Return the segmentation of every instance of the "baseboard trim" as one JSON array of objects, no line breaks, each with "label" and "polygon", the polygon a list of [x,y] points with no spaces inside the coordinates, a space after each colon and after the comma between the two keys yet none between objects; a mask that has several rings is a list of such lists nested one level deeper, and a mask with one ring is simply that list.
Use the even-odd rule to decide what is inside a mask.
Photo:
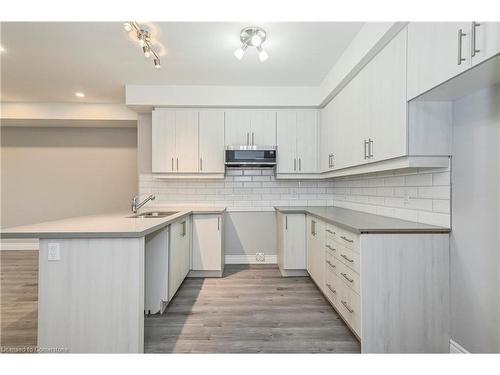
[{"label": "baseboard trim", "polygon": [[39,249],[39,243],[37,242],[27,242],[23,243],[19,242],[12,242],[12,243],[0,241],[0,251],[16,251],[25,250],[38,251]]},{"label": "baseboard trim", "polygon": [[470,353],[470,352],[466,350],[466,349],[456,342],[454,340],[450,339],[450,353],[453,354],[466,354]]},{"label": "baseboard trim", "polygon": [[277,264],[277,256],[275,255],[265,255],[265,261],[257,261],[255,257],[255,255],[226,255],[225,258],[225,264]]}]

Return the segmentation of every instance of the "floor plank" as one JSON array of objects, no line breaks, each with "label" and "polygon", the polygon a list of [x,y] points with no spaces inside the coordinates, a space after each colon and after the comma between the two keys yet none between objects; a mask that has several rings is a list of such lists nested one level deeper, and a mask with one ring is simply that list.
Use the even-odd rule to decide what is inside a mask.
[{"label": "floor plank", "polygon": [[220,279],[186,279],[163,315],[155,315],[145,318],[145,352],[154,353],[360,353],[360,344],[310,279],[306,277],[282,278],[275,265],[252,266],[228,265],[225,270],[224,277]]},{"label": "floor plank", "polygon": [[38,251],[0,251],[0,318],[1,322],[0,341],[1,352],[32,351],[36,348],[37,342],[37,327],[38,275]]}]

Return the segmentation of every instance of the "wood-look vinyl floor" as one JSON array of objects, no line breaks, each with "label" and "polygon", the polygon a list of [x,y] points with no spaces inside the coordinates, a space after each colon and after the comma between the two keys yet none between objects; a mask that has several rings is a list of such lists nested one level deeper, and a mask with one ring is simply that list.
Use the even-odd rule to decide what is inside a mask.
[{"label": "wood-look vinyl floor", "polygon": [[25,350],[33,350],[37,344],[37,323],[38,281],[38,251],[0,251],[0,346],[2,352],[8,352],[12,350],[15,352],[22,352]]},{"label": "wood-look vinyl floor", "polygon": [[360,353],[360,344],[314,284],[309,277],[282,278],[277,267],[273,265],[246,266],[240,265],[227,265],[222,279],[186,279],[169,305],[163,315],[153,315],[145,319],[145,353],[157,353]]}]

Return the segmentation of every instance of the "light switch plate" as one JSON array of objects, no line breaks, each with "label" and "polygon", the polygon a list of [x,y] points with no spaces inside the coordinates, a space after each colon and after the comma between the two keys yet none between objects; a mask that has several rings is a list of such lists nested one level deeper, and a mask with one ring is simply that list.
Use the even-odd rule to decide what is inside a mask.
[{"label": "light switch plate", "polygon": [[48,243],[48,261],[58,261],[61,259],[60,256],[60,244],[58,243]]}]

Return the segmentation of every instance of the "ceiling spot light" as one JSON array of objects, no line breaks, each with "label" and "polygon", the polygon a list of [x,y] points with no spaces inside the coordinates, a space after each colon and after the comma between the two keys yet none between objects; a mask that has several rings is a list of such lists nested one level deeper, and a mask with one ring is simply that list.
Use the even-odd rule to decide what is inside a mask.
[{"label": "ceiling spot light", "polygon": [[260,46],[258,46],[257,49],[259,53],[258,54],[260,61],[263,62],[267,60],[269,56],[268,55],[266,51]]},{"label": "ceiling spot light", "polygon": [[261,62],[266,61],[269,57],[267,53],[263,48],[262,45],[266,40],[267,35],[266,31],[261,28],[257,27],[248,27],[241,30],[240,35],[241,46],[234,52],[235,57],[240,60],[242,59],[246,50],[248,46],[256,47],[256,48],[259,53],[259,58]]},{"label": "ceiling spot light", "polygon": [[76,97],[83,98],[85,97],[85,94],[82,92],[76,92],[75,95]]},{"label": "ceiling spot light", "polygon": [[139,45],[141,47],[145,57],[149,59],[151,57],[155,58],[153,59],[154,65],[157,69],[161,67],[160,63],[160,59],[157,53],[153,48],[151,40],[151,33],[147,30],[140,27],[137,22],[132,21],[128,21],[123,24],[124,29],[128,32],[134,31]]}]

